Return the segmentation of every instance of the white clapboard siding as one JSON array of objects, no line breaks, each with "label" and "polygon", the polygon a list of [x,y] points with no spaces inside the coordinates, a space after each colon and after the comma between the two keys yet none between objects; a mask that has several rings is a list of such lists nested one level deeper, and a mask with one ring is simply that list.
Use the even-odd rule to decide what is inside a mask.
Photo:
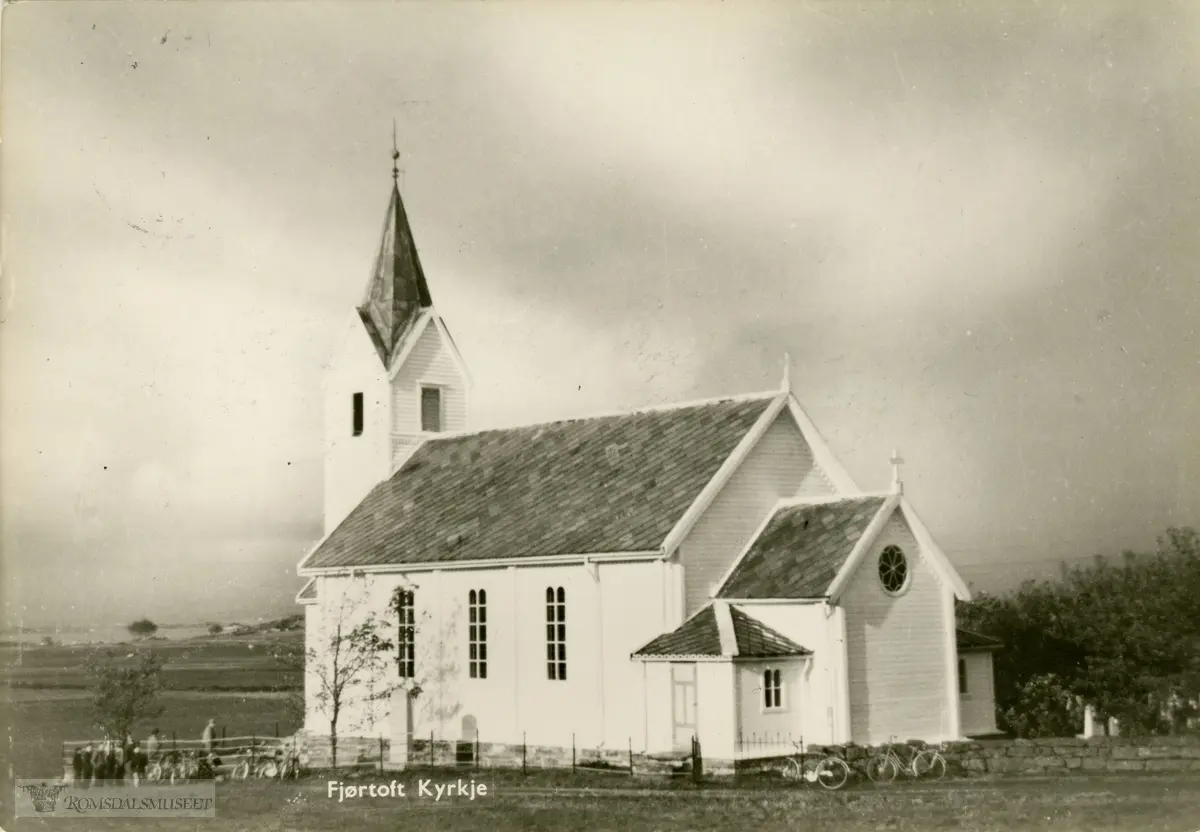
[{"label": "white clapboard siding", "polygon": [[779,500],[795,496],[824,496],[835,492],[816,465],[810,448],[788,413],[780,414],[699,520],[681,545],[685,590],[685,618],[704,606],[719,581]]},{"label": "white clapboard siding", "polygon": [[443,431],[461,431],[467,428],[466,382],[461,375],[437,327],[428,325],[392,382],[392,429],[394,433],[411,434],[420,432],[420,385],[426,384],[439,386],[442,390]]},{"label": "white clapboard siding", "polygon": [[[847,626],[846,641],[852,740],[860,745],[887,742],[890,738],[936,740],[949,738],[952,732],[946,680],[946,651],[943,588],[932,568],[918,555],[918,545],[902,516],[895,513],[860,566],[843,597]],[[907,557],[911,576],[907,588],[897,597],[884,592],[878,576],[878,558],[884,546],[899,545]]]}]

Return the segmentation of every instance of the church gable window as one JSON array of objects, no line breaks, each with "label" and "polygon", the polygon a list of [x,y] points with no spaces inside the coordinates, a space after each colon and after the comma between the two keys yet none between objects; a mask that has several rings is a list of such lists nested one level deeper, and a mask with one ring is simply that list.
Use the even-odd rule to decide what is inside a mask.
[{"label": "church gable window", "polygon": [[566,613],[565,590],[561,587],[547,587],[546,592],[546,639],[547,679],[563,681],[567,679],[566,648]]},{"label": "church gable window", "polygon": [[762,691],[764,696],[763,703],[764,710],[779,710],[784,707],[783,684],[781,670],[768,668],[763,673]]},{"label": "church gable window", "polygon": [[893,545],[888,545],[882,551],[879,558],[878,568],[879,578],[884,590],[889,594],[896,595],[903,591],[908,584],[909,576],[909,571],[906,557],[900,547]]},{"label": "church gable window", "polygon": [[439,432],[443,431],[442,392],[441,388],[433,386],[421,386],[420,391],[420,406],[421,428],[422,432]]},{"label": "church gable window", "polygon": [[967,672],[967,668],[965,660],[959,658],[958,663],[958,673],[959,695],[965,695],[969,693]]},{"label": "church gable window", "polygon": [[359,436],[363,433],[364,423],[364,400],[363,393],[357,392],[352,394],[352,436]]},{"label": "church gable window", "polygon": [[470,590],[468,598],[468,620],[469,674],[470,678],[487,679],[487,597],[486,590]]},{"label": "church gable window", "polygon": [[396,596],[396,609],[398,617],[398,635],[397,639],[398,653],[398,676],[403,679],[415,679],[415,596],[412,590],[399,589]]}]

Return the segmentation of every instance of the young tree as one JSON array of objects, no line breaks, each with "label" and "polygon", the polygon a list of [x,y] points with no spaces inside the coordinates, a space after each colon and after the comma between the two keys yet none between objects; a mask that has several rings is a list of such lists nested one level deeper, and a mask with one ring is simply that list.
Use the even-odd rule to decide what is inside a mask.
[{"label": "young tree", "polygon": [[123,740],[140,721],[154,718],[161,714],[162,709],[157,700],[162,688],[163,658],[149,650],[140,650],[137,654],[124,656],[112,650],[101,653],[93,653],[88,658],[85,669],[92,695],[96,724],[104,731]]},{"label": "young tree", "polygon": [[127,629],[135,639],[142,639],[153,635],[157,632],[158,626],[152,621],[147,618],[142,618],[130,624]]},{"label": "young tree", "polygon": [[[372,586],[365,577],[354,577],[335,602],[321,610],[325,616],[313,645],[306,649],[282,647],[276,650],[275,657],[285,667],[303,670],[314,683],[314,704],[329,721],[331,763],[336,769],[339,730],[360,728],[365,723],[374,723],[384,705],[396,690],[408,690],[414,698],[421,691],[416,679],[399,678],[395,668],[396,644],[393,635],[397,602],[401,589],[412,589],[407,585],[396,589],[390,597],[385,610],[372,607]],[[303,694],[289,702],[289,707],[304,712]],[[343,718],[349,713],[359,717],[351,725],[342,725]]]}]

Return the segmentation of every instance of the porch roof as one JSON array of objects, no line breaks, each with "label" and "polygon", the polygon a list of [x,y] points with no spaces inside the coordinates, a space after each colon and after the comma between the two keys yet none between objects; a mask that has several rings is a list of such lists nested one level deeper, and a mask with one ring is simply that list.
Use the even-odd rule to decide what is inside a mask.
[{"label": "porch roof", "polygon": [[1002,642],[995,638],[964,629],[958,628],[955,633],[958,652],[989,651],[994,650],[1003,646]]},{"label": "porch roof", "polygon": [[[658,636],[633,654],[632,658],[644,660],[687,658],[726,658],[730,659],[799,657],[811,655],[811,651],[788,638],[740,609],[720,603],[708,605],[671,632]],[[731,643],[723,643],[720,632],[724,627],[732,636]],[[720,616],[728,616],[728,626],[720,621]]]}]

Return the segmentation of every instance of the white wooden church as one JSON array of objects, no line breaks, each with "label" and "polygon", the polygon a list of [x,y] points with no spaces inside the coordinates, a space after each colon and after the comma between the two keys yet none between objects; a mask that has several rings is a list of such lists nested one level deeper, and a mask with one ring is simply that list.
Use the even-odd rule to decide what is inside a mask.
[{"label": "white wooden church", "polygon": [[[325,381],[325,536],[299,564],[308,646],[321,651],[348,592],[366,586],[366,606],[397,617],[394,673],[422,688],[417,698],[398,693],[385,708],[343,715],[338,734],[459,740],[566,747],[619,748],[651,753],[687,747],[695,734],[710,759],[780,752],[746,737],[803,737],[807,743],[876,743],[894,737],[940,741],[993,732],[991,641],[956,630],[954,606],[969,590],[903,493],[896,459],[892,488],[871,494],[859,488],[827,445],[785,381],[779,390],[501,430],[471,431],[467,422],[471,377],[429,290],[393,170],[393,184],[379,251],[361,305],[352,313]],[[305,733],[329,733],[309,672]],[[403,609],[385,612],[397,587],[407,587]]]}]

